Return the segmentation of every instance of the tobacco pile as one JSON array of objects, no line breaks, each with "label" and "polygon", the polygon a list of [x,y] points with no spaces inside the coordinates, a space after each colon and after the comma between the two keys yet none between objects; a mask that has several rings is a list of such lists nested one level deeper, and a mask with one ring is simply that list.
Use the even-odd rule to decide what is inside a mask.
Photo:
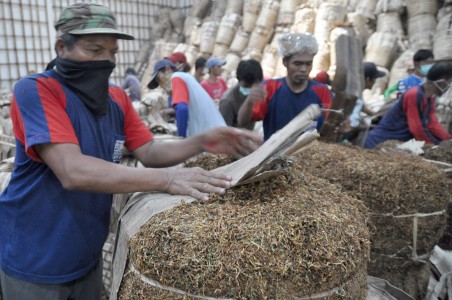
[{"label": "tobacco pile", "polygon": [[[358,201],[324,180],[302,173],[299,161],[285,160],[287,174],[259,182],[230,189],[224,196],[213,196],[209,202],[184,204],[154,216],[130,241],[129,268],[133,265],[141,274],[166,286],[174,287],[193,295],[239,299],[287,299],[313,295],[326,292],[325,296],[318,299],[365,298],[367,293],[367,262],[369,258],[369,247],[366,215],[368,210]],[[127,272],[121,285],[120,299],[190,299],[190,297],[175,294],[146,284],[135,274]],[[209,159],[204,157],[207,164]]]},{"label": "tobacco pile", "polygon": [[447,163],[452,164],[452,143],[451,145],[445,146],[439,146],[425,145],[423,148],[424,152],[423,157],[427,159],[434,160]]},{"label": "tobacco pile", "polygon": [[[414,280],[423,281],[416,277],[420,267],[412,261],[413,243],[413,218],[407,215],[418,213],[430,214],[443,211],[451,197],[448,187],[449,183],[443,171],[434,164],[428,163],[421,158],[407,153],[395,151],[387,152],[365,150],[357,147],[323,143],[319,143],[303,152],[299,155],[305,173],[311,173],[332,183],[336,184],[351,195],[361,200],[370,210],[369,222],[371,235],[371,260],[369,264],[369,274],[374,276],[383,278],[401,288],[406,288],[406,279],[412,275]],[[418,217],[417,245],[414,249],[418,255],[428,254],[441,237],[445,226],[445,214]],[[394,271],[396,260],[399,265],[404,265],[405,270],[399,269],[399,273]]]}]

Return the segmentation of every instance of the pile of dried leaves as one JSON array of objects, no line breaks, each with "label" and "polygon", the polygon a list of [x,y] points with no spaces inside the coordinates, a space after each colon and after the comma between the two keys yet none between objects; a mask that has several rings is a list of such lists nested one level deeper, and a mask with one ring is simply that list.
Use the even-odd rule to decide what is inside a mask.
[{"label": "pile of dried leaves", "polygon": [[[230,189],[224,196],[214,196],[209,202],[184,204],[157,215],[148,222],[130,242],[129,269],[133,266],[143,275],[156,281],[165,286],[173,287],[194,295],[239,299],[288,299],[326,293],[321,299],[365,299],[367,292],[367,264],[369,257],[369,235],[367,227],[367,210],[361,202],[346,194],[324,180],[302,172],[299,161],[286,160],[287,174],[259,182]],[[120,293],[120,299],[190,299],[189,296],[176,295],[168,291],[148,285],[131,272],[127,272],[123,280]]]},{"label": "pile of dried leaves", "polygon": [[423,148],[424,152],[423,157],[430,160],[434,160],[447,163],[452,164],[452,143],[451,145],[443,146],[439,146],[425,145]]},{"label": "pile of dried leaves", "polygon": [[[443,171],[434,164],[428,163],[421,158],[404,152],[395,151],[391,152],[371,151],[356,147],[333,144],[319,143],[303,152],[298,156],[302,159],[304,171],[328,180],[362,201],[370,210],[370,216],[369,220],[371,235],[371,260],[369,264],[369,274],[386,279],[393,284],[401,288],[405,288],[406,279],[410,272],[414,280],[422,280],[416,277],[419,267],[412,261],[413,247],[417,255],[428,254],[441,237],[445,226],[445,217],[442,213],[451,197],[448,187],[449,183]],[[426,214],[426,216],[417,218],[417,232],[413,225],[415,220],[412,215],[417,213]],[[403,265],[405,269],[394,273],[395,261]],[[413,244],[413,235],[416,231],[416,245]],[[412,272],[406,271],[408,267]],[[427,284],[423,280],[422,285]]]}]

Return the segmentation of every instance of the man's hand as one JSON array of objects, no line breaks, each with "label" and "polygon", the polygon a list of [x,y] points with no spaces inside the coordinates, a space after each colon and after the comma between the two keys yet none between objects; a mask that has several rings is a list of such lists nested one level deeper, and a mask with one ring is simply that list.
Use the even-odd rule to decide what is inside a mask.
[{"label": "man's hand", "polygon": [[231,187],[231,177],[226,176],[207,171],[197,167],[195,168],[174,168],[166,169],[166,179],[167,183],[164,192],[175,195],[187,195],[203,201],[208,200],[208,194],[212,193],[223,194],[225,193],[225,189]]},{"label": "man's hand", "polygon": [[236,158],[241,158],[256,150],[263,142],[263,138],[253,132],[230,127],[219,127],[205,132],[202,136],[202,147],[205,152],[229,154]]},{"label": "man's hand", "polygon": [[252,89],[246,100],[247,101],[251,103],[259,102],[262,101],[267,98],[267,92],[265,87],[261,85],[253,88]]},{"label": "man's hand", "polygon": [[347,118],[338,125],[334,130],[335,133],[344,134],[344,133],[348,133],[352,131],[351,123],[349,118]]}]

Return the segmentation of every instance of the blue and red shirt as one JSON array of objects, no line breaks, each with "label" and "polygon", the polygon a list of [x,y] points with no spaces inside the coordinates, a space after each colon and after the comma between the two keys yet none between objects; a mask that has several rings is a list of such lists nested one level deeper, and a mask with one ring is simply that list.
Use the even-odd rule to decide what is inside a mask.
[{"label": "blue and red shirt", "polygon": [[22,280],[45,284],[58,284],[74,280],[86,274],[96,266],[101,255],[104,242],[108,234],[112,195],[108,194],[65,190],[53,172],[40,158],[33,146],[44,143],[70,143],[79,145],[82,153],[110,162],[118,163],[121,159],[123,146],[132,151],[152,140],[153,136],[140,119],[128,97],[120,87],[111,85],[109,89],[110,95],[107,114],[102,116],[94,115],[83,103],[65,84],[54,70],[26,77],[15,84],[11,112],[16,140],[16,151],[15,164],[8,187],[0,196],[0,265],[5,273]]},{"label": "blue and red shirt", "polygon": [[[267,98],[261,102],[255,102],[253,106],[252,121],[256,121],[263,120],[264,138],[266,140],[273,134],[285,126],[302,111],[312,104],[316,104],[323,108],[329,109],[332,104],[332,97],[327,85],[309,79],[306,89],[299,93],[294,93],[288,86],[285,78],[269,79],[263,83],[267,91]],[[327,113],[316,118],[318,131],[323,125]]]},{"label": "blue and red shirt", "polygon": [[437,144],[443,140],[451,139],[451,136],[441,125],[436,117],[434,97],[427,98],[424,93],[424,88],[422,87],[413,87],[404,94],[401,97],[384,116],[375,128],[369,132],[363,147],[371,149],[377,145],[388,140],[408,141],[414,138],[419,141],[424,141],[431,144]]}]

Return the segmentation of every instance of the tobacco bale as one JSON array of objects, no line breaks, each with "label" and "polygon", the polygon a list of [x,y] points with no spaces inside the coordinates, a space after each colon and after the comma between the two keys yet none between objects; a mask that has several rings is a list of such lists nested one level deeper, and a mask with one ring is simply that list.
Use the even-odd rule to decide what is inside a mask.
[{"label": "tobacco bale", "polygon": [[[393,152],[371,151],[356,147],[334,144],[319,143],[301,153],[300,158],[303,162],[304,171],[325,179],[341,187],[350,194],[361,200],[370,209],[371,255],[391,256],[409,265],[411,260],[410,256],[413,250],[413,218],[399,216],[421,213],[428,214],[444,210],[451,196],[448,188],[450,184],[441,169],[435,165],[427,162],[421,158],[404,152]],[[441,214],[418,218],[417,247],[414,249],[418,255],[429,253],[442,235],[445,224],[445,216]],[[386,278],[387,274],[391,274],[390,262],[377,264],[373,259],[369,264],[369,274],[377,277],[381,277],[390,281],[399,276],[400,280],[406,275],[402,272],[394,273],[392,278]]]},{"label": "tobacco bale", "polygon": [[[209,202],[183,204],[152,217],[130,241],[129,270],[132,265],[142,274],[166,286],[174,287],[191,294],[215,297],[230,297],[236,299],[287,299],[297,296],[307,296],[340,288],[332,294],[319,299],[365,298],[367,291],[367,265],[369,250],[366,216],[367,210],[361,202],[346,194],[324,180],[302,173],[299,160],[295,160],[292,165],[286,164],[287,174],[255,183],[232,188],[223,196],[214,195]],[[120,292],[120,299],[141,299],[145,297],[156,299],[191,299],[170,295],[166,292],[147,285],[130,272],[126,272]]]},{"label": "tobacco bale", "polygon": [[424,151],[423,157],[430,160],[434,160],[452,164],[452,145],[442,146],[424,145],[423,149]]}]

